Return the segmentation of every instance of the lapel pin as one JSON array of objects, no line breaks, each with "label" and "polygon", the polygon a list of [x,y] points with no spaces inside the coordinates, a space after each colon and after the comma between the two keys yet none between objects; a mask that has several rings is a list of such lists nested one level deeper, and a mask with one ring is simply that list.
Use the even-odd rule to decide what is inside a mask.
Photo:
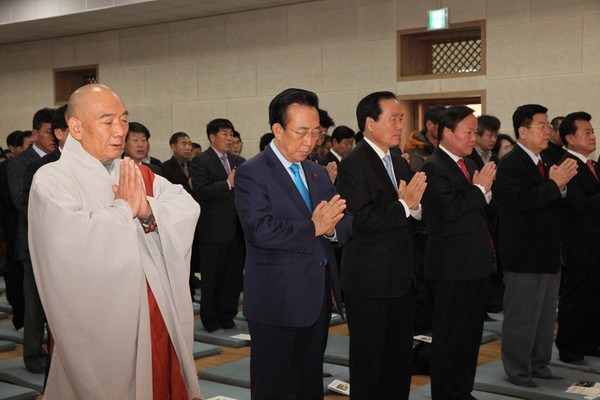
[{"label": "lapel pin", "polygon": [[317,174],[315,173],[313,173],[313,178],[316,178],[317,176]]}]

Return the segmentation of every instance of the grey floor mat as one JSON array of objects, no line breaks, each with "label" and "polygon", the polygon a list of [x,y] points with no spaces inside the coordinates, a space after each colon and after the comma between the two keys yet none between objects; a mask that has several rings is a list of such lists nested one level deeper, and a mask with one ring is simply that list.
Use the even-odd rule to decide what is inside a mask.
[{"label": "grey floor mat", "polygon": [[16,348],[17,344],[11,341],[1,340],[0,341],[0,352],[3,352],[10,351]]},{"label": "grey floor mat", "polygon": [[0,297],[0,311],[12,314],[12,307],[9,303],[6,297],[4,296],[5,297]]},{"label": "grey floor mat", "polygon": [[22,357],[0,361],[0,380],[20,386],[32,389],[39,393],[43,393],[44,374],[34,374],[29,372],[24,365]]},{"label": "grey floor mat", "polygon": [[194,359],[198,359],[216,355],[222,352],[222,349],[216,346],[211,345],[194,341],[193,346],[193,353]]},{"label": "grey floor mat", "polygon": [[488,315],[492,318],[496,320],[494,321],[485,321],[483,330],[493,332],[500,336],[502,336],[502,327],[504,315],[503,313],[488,313]]},{"label": "grey floor mat", "polygon": [[[411,391],[409,398],[411,400],[431,400],[431,385],[426,385]],[[479,391],[473,391],[472,394],[476,399],[481,400],[514,400],[519,398],[506,396],[495,393],[490,393]]]},{"label": "grey floor mat", "polygon": [[41,395],[36,391],[32,389],[4,382],[0,382],[0,400],[32,400]]},{"label": "grey floor mat", "polygon": [[[248,388],[250,388],[250,358],[246,358],[237,361],[205,369],[198,372],[198,377],[202,379]],[[332,392],[326,388],[328,384],[337,379],[347,382],[349,381],[349,372],[347,367],[325,363],[323,364],[324,372],[328,376],[323,378],[324,390],[326,394]]]},{"label": "grey floor mat", "polygon": [[251,345],[249,340],[230,337],[239,334],[248,333],[248,327],[246,323],[242,321],[235,321],[238,327],[235,329],[227,329],[218,333],[212,332],[207,332],[202,325],[201,320],[196,320],[194,323],[194,340],[200,342],[213,344],[236,348],[238,348]]},{"label": "grey floor mat", "polygon": [[509,382],[505,374],[501,360],[496,360],[486,364],[480,365],[477,370],[474,387],[477,390],[494,393],[526,399],[537,400],[560,400],[565,399],[582,400],[584,397],[578,394],[565,393],[566,389],[573,384],[581,380],[592,381],[597,381],[598,375],[555,366],[551,367],[553,374],[565,378],[562,380],[545,380],[533,378],[533,381],[539,386],[536,388],[528,388],[514,385]]},{"label": "grey floor mat", "polygon": [[[0,321],[0,340],[7,340],[12,341],[19,344],[23,344],[23,331],[17,332],[14,327],[11,320]],[[45,342],[47,339],[47,333],[45,333],[44,340]]]},{"label": "grey floor mat", "polygon": [[6,284],[4,278],[5,277],[0,277],[0,294],[3,294],[6,290]]},{"label": "grey floor mat", "polygon": [[204,399],[210,399],[217,396],[226,396],[226,397],[238,400],[251,400],[251,394],[250,389],[244,388],[237,386],[227,385],[220,383],[204,380],[199,380],[199,384],[204,394]]},{"label": "grey floor mat", "polygon": [[[600,374],[600,357],[591,357],[587,356],[583,358],[588,365],[576,365],[562,362],[559,358],[559,352],[555,345],[553,345],[552,359],[550,364],[564,368],[596,374]],[[600,382],[600,377],[596,379]]]}]

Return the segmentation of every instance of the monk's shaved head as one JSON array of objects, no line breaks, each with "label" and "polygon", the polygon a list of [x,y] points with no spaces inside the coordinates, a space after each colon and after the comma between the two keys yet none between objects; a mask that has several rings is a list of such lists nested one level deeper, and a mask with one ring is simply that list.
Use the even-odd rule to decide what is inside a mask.
[{"label": "monk's shaved head", "polygon": [[98,84],[90,84],[77,89],[70,97],[66,114],[71,135],[78,140],[86,151],[99,160],[104,162],[118,157],[121,153],[128,128],[127,118],[128,112],[118,96],[106,86]]}]

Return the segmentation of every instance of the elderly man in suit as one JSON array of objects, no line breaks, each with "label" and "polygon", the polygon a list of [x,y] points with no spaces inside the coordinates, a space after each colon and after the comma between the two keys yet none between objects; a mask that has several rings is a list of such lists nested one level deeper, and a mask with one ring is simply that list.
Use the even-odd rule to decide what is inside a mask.
[{"label": "elderly man in suit", "polygon": [[191,165],[191,177],[194,194],[202,209],[197,231],[199,244],[200,270],[202,278],[201,289],[201,320],[206,330],[210,332],[220,329],[230,329],[236,326],[233,320],[238,311],[238,301],[242,286],[244,239],[234,201],[234,175],[244,159],[229,152],[232,144],[234,128],[230,120],[219,118],[208,122],[206,130],[211,146],[205,151],[193,159]]},{"label": "elderly man in suit", "polygon": [[526,104],[518,107],[513,114],[513,126],[518,143],[513,150],[502,158],[499,164],[494,189],[497,196],[500,222],[500,241],[499,246],[505,277],[504,310],[502,356],[505,371],[512,384],[528,387],[538,387],[532,378],[547,379],[557,379],[548,367],[551,357],[554,328],[556,320],[556,304],[560,280],[560,230],[559,210],[567,183],[577,174],[577,161],[568,158],[559,166],[549,167],[540,156],[540,152],[548,146],[550,130],[547,114],[547,108],[536,104]]},{"label": "elderly man in suit", "polygon": [[562,211],[563,254],[566,266],[562,273],[562,290],[559,304],[558,319],[559,324],[556,341],[560,359],[565,362],[585,365],[584,356],[600,356],[600,318],[594,317],[599,315],[600,303],[600,292],[598,288],[600,281],[600,199],[600,170],[595,162],[590,161],[589,156],[596,148],[596,138],[590,121],[592,116],[585,112],[576,112],[565,116],[560,127],[561,141],[566,144],[567,150],[561,161],[569,159],[577,161],[578,173],[567,185],[566,207]]},{"label": "elderly man in suit", "polygon": [[23,290],[25,302],[24,325],[24,345],[23,349],[25,366],[33,373],[44,373],[47,365],[47,353],[42,346],[43,342],[45,318],[44,311],[40,300],[33,273],[27,237],[28,232],[27,217],[27,200],[25,196],[24,177],[28,165],[53,152],[57,147],[56,140],[51,128],[51,123],[55,110],[48,108],[44,108],[36,112],[33,119],[32,137],[34,138],[34,144],[11,160],[7,167],[7,175],[11,197],[15,206],[18,210],[18,221],[16,247],[17,260],[23,264]]},{"label": "elderly man in suit", "polygon": [[423,210],[429,234],[425,252],[425,277],[431,284],[434,300],[433,325],[433,340],[431,354],[431,391],[433,400],[464,400],[473,399],[472,392],[489,288],[489,278],[492,267],[492,254],[490,237],[484,207],[490,202],[492,195],[491,188],[496,170],[494,163],[488,163],[478,171],[475,162],[466,158],[473,150],[477,136],[477,120],[468,106],[456,105],[445,110],[440,119],[438,127],[439,146],[423,165],[422,170],[428,176],[428,186],[423,197]]},{"label": "elderly man in suit", "polygon": [[341,282],[345,297],[350,335],[350,374],[352,399],[408,399],[412,365],[412,342],[415,299],[413,264],[412,236],[409,226],[411,216],[419,218],[421,213],[420,200],[426,185],[424,173],[417,173],[413,178],[407,161],[397,152],[391,152],[390,148],[398,146],[401,140],[403,111],[392,92],[375,92],[361,99],[356,110],[359,129],[364,132],[364,140],[341,161],[337,184],[340,195],[347,199],[349,211],[353,216],[352,236],[345,245],[342,257]]},{"label": "elderly man in suit", "polygon": [[340,244],[349,237],[352,218],[344,212],[346,205],[336,191],[324,168],[306,159],[312,150],[319,135],[318,98],[314,93],[300,89],[287,89],[276,96],[269,105],[269,121],[275,137],[265,150],[242,165],[236,175],[236,204],[246,237],[247,250],[244,289],[244,314],[248,320],[251,337],[251,387],[253,399],[315,399],[323,397],[322,383],[323,359],[332,307],[340,311],[341,301],[336,264],[332,245]]}]

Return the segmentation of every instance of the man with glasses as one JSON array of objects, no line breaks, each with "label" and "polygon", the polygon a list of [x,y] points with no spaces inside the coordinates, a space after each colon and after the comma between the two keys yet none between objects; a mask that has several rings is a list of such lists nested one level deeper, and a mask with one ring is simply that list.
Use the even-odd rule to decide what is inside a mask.
[{"label": "man with glasses", "polygon": [[577,162],[572,159],[565,160],[562,164],[549,167],[540,157],[540,152],[548,146],[550,131],[546,107],[534,103],[518,107],[513,115],[513,124],[517,143],[512,151],[503,157],[499,165],[494,189],[498,199],[501,238],[499,246],[505,277],[504,311],[502,353],[504,369],[511,383],[521,386],[534,387],[538,385],[532,378],[547,379],[562,379],[553,375],[548,366],[551,359],[554,327],[556,319],[556,305],[560,279],[560,232],[559,207],[565,194],[566,185],[577,173]]},{"label": "man with glasses", "polygon": [[317,96],[312,92],[299,89],[287,89],[275,97],[269,105],[269,122],[275,137],[266,149],[239,167],[235,177],[235,202],[245,235],[247,252],[245,268],[244,293],[244,313],[247,318],[252,339],[250,368],[252,399],[317,399],[323,397],[323,358],[332,309],[342,313],[336,261],[332,245],[342,244],[350,234],[352,219],[345,211],[346,203],[337,193],[325,169],[307,159],[317,140],[320,130]]}]

